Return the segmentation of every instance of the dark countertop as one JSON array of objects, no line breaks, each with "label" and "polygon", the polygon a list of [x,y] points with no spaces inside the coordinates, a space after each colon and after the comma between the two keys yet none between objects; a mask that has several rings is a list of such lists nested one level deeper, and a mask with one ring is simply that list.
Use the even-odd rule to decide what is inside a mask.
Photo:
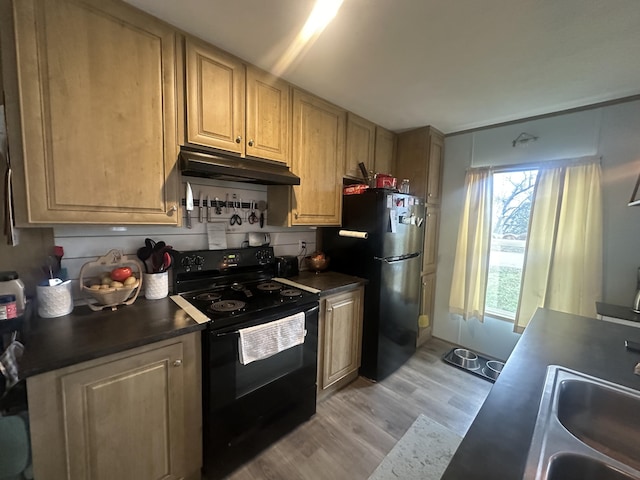
[{"label": "dark countertop", "polygon": [[306,271],[301,271],[297,276],[287,279],[292,281],[321,291],[320,296],[332,295],[338,293],[349,290],[368,283],[368,280],[358,277],[331,271],[326,271],[317,273]]},{"label": "dark countertop", "polygon": [[640,376],[633,375],[633,368],[640,360],[640,353],[625,350],[624,339],[640,342],[640,328],[634,327],[547,310],[539,309],[518,343],[442,477],[443,480],[476,479],[520,480],[523,476],[548,365],[559,365],[635,389],[640,391]]},{"label": "dark countertop", "polygon": [[[20,377],[24,378],[60,368],[180,335],[204,329],[205,325],[195,321],[169,298],[150,300],[140,297],[132,305],[119,307],[116,311],[106,310],[99,312],[94,312],[86,306],[76,306],[71,314],[56,318],[42,318],[36,317],[26,322],[21,339],[25,346],[25,352],[19,364]],[[320,297],[348,290],[367,283],[365,279],[329,271],[316,274],[304,271],[289,280],[321,290]]]},{"label": "dark countertop", "polygon": [[108,310],[94,312],[87,306],[76,306],[71,314],[55,318],[34,318],[25,325],[21,339],[25,346],[25,352],[19,364],[20,377],[24,378],[78,363],[180,335],[204,329],[206,324],[198,324],[168,297],[157,300],[148,300],[140,297],[131,305],[118,307],[115,311]]},{"label": "dark countertop", "polygon": [[640,314],[634,313],[630,307],[603,303],[601,302],[596,302],[597,313],[600,315],[622,319],[635,322],[640,322]]}]

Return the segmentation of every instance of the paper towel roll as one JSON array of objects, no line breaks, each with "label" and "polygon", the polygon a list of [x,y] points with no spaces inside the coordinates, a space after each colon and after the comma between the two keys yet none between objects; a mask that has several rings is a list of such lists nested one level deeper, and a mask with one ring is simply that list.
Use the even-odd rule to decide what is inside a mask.
[{"label": "paper towel roll", "polygon": [[368,238],[368,234],[369,233],[365,232],[346,230],[341,230],[338,232],[339,236],[348,237],[358,238],[362,239],[366,239]]}]

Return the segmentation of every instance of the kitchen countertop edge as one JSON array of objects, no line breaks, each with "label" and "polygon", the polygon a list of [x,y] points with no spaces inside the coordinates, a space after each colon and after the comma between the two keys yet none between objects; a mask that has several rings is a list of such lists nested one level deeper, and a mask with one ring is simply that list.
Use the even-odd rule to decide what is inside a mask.
[{"label": "kitchen countertop edge", "polygon": [[313,288],[320,290],[320,297],[331,295],[351,290],[358,287],[368,284],[368,280],[363,278],[354,276],[332,271],[326,271],[318,273],[307,271],[302,271],[296,276],[288,278],[288,280]]},{"label": "kitchen countertop edge", "polygon": [[442,480],[499,478],[503,480],[519,480],[523,476],[548,366],[558,365],[640,391],[640,377],[633,373],[634,366],[640,361],[640,353],[625,350],[624,339],[640,341],[640,329],[633,327],[539,308],[508,360],[500,376],[494,385],[444,473]]},{"label": "kitchen countertop edge", "polygon": [[63,317],[51,318],[33,317],[27,324],[23,330],[21,338],[25,346],[25,352],[19,363],[19,375],[21,380],[44,373],[98,358],[126,351],[138,347],[205,329],[207,324],[199,324],[168,298],[156,300],[138,299],[134,304],[111,311],[93,312],[86,306],[76,306],[72,313]]}]

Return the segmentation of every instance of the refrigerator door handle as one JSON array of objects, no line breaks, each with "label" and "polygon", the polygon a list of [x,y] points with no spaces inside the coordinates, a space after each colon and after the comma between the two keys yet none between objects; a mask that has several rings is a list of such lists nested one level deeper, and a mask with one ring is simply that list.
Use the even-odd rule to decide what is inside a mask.
[{"label": "refrigerator door handle", "polygon": [[385,263],[389,264],[397,262],[402,261],[420,256],[422,254],[419,252],[415,252],[413,253],[404,255],[388,257],[379,257],[373,256],[374,260],[381,261],[385,262]]}]

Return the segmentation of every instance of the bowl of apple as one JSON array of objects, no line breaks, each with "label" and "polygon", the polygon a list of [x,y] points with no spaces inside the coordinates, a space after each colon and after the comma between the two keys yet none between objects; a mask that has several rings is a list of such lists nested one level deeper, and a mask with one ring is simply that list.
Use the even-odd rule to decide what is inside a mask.
[{"label": "bowl of apple", "polygon": [[316,251],[310,255],[305,257],[305,262],[308,270],[318,273],[323,271],[327,269],[329,264],[329,258],[322,252]]}]

